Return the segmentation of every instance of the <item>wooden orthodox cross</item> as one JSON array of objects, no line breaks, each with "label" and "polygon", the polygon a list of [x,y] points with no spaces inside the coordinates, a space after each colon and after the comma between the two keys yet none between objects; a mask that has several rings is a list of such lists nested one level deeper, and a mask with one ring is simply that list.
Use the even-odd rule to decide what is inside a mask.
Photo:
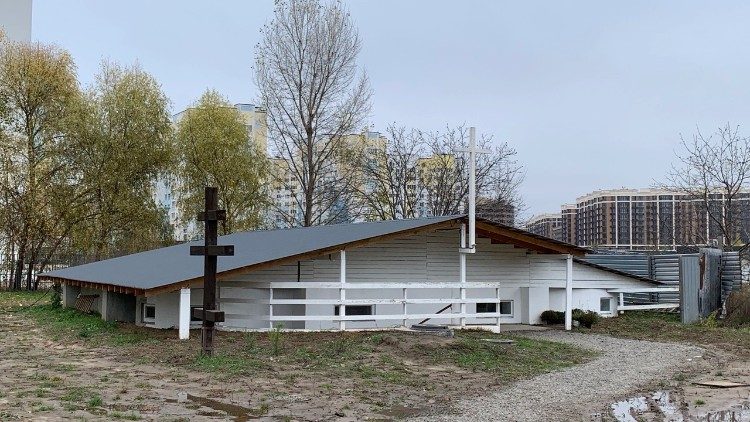
[{"label": "wooden orthodox cross", "polygon": [[218,222],[226,219],[226,211],[218,209],[218,193],[216,187],[205,187],[205,211],[198,214],[198,220],[205,222],[204,246],[190,246],[190,255],[204,255],[204,270],[203,309],[193,309],[192,317],[202,319],[202,353],[211,357],[213,350],[213,342],[215,327],[215,322],[224,322],[224,312],[216,310],[216,284],[217,256],[234,256],[234,245],[217,245],[218,230]]}]

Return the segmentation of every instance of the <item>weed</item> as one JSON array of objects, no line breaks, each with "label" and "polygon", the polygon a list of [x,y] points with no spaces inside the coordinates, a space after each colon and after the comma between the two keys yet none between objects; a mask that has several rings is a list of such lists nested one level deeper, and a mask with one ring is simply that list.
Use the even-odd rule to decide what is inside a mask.
[{"label": "weed", "polygon": [[91,395],[90,390],[86,387],[69,387],[66,392],[61,398],[61,400],[71,402],[82,402],[86,399]]},{"label": "weed", "polygon": [[103,401],[100,395],[96,394],[90,398],[87,402],[87,407],[92,408],[100,407],[103,403]]},{"label": "weed", "polygon": [[705,405],[705,401],[701,399],[696,399],[694,402],[694,403],[696,406],[700,406]]},{"label": "weed", "polygon": [[264,402],[260,404],[258,408],[252,409],[251,412],[254,416],[263,416],[269,413],[270,408],[268,404]]},{"label": "weed", "polygon": [[282,331],[284,325],[280,323],[275,325],[273,329],[268,332],[269,341],[271,342],[271,349],[272,355],[277,356],[281,352],[283,331]]},{"label": "weed", "polygon": [[133,420],[140,420],[141,418],[139,415],[133,412],[125,413],[117,411],[113,411],[107,415],[114,419]]},{"label": "weed", "polygon": [[253,332],[247,332],[244,336],[244,345],[245,349],[248,353],[252,353],[256,351],[257,349],[257,333]]},{"label": "weed", "polygon": [[35,412],[43,412],[53,410],[55,409],[54,406],[47,404],[41,404],[39,405],[34,407],[33,410]]}]

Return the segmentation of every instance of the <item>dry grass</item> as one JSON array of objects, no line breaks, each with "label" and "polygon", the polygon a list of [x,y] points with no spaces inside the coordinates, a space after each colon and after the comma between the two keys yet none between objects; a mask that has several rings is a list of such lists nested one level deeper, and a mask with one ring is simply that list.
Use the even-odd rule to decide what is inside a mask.
[{"label": "dry grass", "polygon": [[[139,365],[151,372],[163,372],[174,378],[176,374],[205,374],[223,386],[209,397],[219,398],[239,391],[248,396],[242,400],[255,412],[274,417],[288,416],[326,420],[341,412],[356,417],[398,417],[441,406],[447,409],[457,390],[463,395],[481,394],[506,386],[511,382],[588,361],[597,355],[593,352],[564,344],[512,336],[517,344],[511,346],[483,341],[484,338],[507,338],[511,336],[475,331],[461,331],[452,339],[396,331],[380,332],[329,332],[305,333],[297,332],[259,333],[219,332],[214,357],[200,357],[199,331],[192,331],[190,341],[179,341],[175,330],[153,330],[132,325],[102,322],[98,317],[39,303],[26,308],[39,298],[38,294],[0,293],[0,308],[28,321],[46,337],[68,349],[87,349],[124,363]],[[112,392],[98,390],[99,397],[87,397],[79,412],[108,406]],[[61,365],[56,365],[58,376],[67,376]],[[63,400],[62,405],[54,407],[62,412],[67,401]],[[290,404],[289,397],[297,397]]]},{"label": "dry grass", "polygon": [[619,337],[668,342],[680,342],[694,344],[700,346],[718,347],[741,356],[750,357],[750,327],[728,327],[716,322],[685,324],[680,323],[679,314],[643,311],[627,312],[615,318],[604,318],[590,331],[598,333]]}]

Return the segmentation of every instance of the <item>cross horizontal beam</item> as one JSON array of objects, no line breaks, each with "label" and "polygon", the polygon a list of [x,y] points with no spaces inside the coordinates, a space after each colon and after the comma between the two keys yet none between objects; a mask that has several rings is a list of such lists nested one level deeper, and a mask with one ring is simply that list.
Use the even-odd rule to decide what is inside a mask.
[{"label": "cross horizontal beam", "polygon": [[234,245],[210,245],[206,246],[190,246],[190,255],[195,256],[234,256]]},{"label": "cross horizontal beam", "polygon": [[197,217],[199,221],[222,221],[226,220],[226,210],[209,210],[207,211],[199,212]]}]

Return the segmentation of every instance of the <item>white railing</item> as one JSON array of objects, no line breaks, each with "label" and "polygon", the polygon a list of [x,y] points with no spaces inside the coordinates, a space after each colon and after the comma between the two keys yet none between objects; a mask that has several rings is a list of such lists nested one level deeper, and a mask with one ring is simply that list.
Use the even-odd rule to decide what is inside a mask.
[{"label": "white railing", "polygon": [[[345,329],[345,321],[401,321],[401,325],[406,325],[408,320],[442,319],[459,320],[463,326],[466,318],[493,318],[498,326],[503,319],[514,318],[516,304],[513,300],[500,298],[501,288],[509,287],[507,283],[487,282],[382,282],[378,283],[366,282],[359,283],[321,282],[272,282],[268,283],[255,283],[251,286],[231,287],[235,289],[268,289],[268,298],[221,298],[220,303],[254,303],[268,306],[268,315],[263,315],[262,319],[269,321],[269,328],[273,328],[275,322],[310,321],[330,321],[339,322],[339,329]],[[276,313],[275,305],[339,305],[339,315],[325,314],[307,314],[307,307],[304,315],[281,315]],[[319,289],[339,291],[338,297],[309,299],[305,298],[275,298],[275,290]],[[346,305],[402,305],[399,313],[359,315],[346,315]],[[399,297],[357,298],[353,299],[346,298],[340,292],[358,290],[401,290]],[[458,290],[459,298],[410,298],[407,292],[412,289],[439,289],[444,292],[453,289]],[[467,312],[453,312],[457,308],[466,309],[459,305],[495,302],[496,312],[471,313]],[[442,308],[446,305],[456,305],[442,313],[411,313],[408,305],[426,305],[433,304]],[[465,292],[472,289],[492,289],[493,293],[484,297],[465,298]],[[501,302],[511,302],[511,314],[501,314]],[[227,313],[226,318],[233,318],[233,314]]]},{"label": "white railing", "polygon": [[674,309],[679,308],[679,303],[658,303],[648,304],[626,305],[625,306],[624,295],[628,293],[674,293],[679,292],[679,287],[658,287],[654,288],[629,288],[611,289],[607,291],[611,293],[619,294],[619,301],[618,310],[621,314],[628,310],[643,310],[666,309]]}]

